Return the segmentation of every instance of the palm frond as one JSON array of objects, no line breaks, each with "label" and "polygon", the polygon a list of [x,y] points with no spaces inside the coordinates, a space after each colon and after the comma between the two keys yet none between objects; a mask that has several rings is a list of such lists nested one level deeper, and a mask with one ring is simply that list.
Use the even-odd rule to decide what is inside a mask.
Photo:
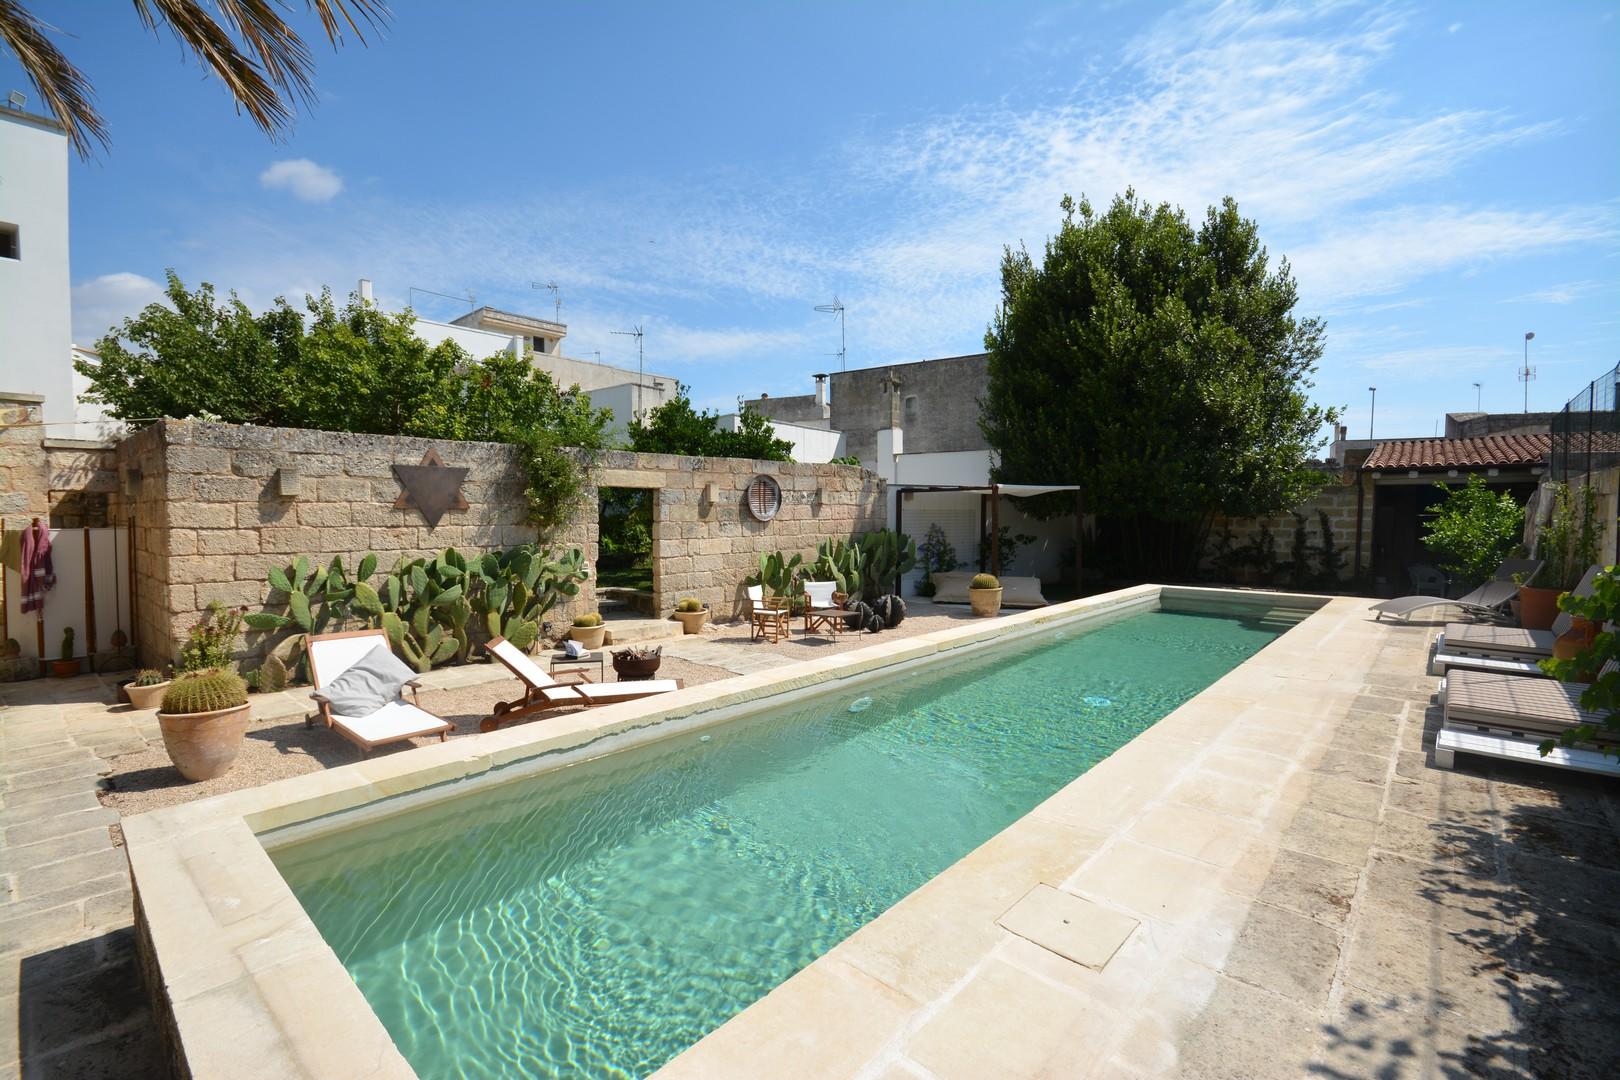
[{"label": "palm frond", "polygon": [[47,106],[63,127],[72,146],[82,159],[90,157],[97,146],[107,147],[109,140],[106,124],[93,104],[93,88],[83,74],[46,36],[50,28],[13,0],[0,0],[0,40],[16,58]]}]

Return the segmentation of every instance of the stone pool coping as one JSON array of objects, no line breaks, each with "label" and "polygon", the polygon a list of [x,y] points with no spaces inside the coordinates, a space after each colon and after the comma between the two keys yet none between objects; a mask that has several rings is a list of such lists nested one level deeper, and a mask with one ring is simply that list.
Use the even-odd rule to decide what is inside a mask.
[{"label": "stone pool coping", "polygon": [[[414,1072],[271,862],[260,834],[582,748],[608,736],[713,713],[717,722],[751,702],[1029,631],[1048,623],[1168,606],[1181,610],[1280,607],[1317,610],[1286,634],[667,1065],[668,1075],[763,1075],[791,1060],[795,1074],[840,1076],[872,1068],[898,1052],[897,1036],[930,1030],[925,1020],[943,1004],[970,992],[1006,999],[982,973],[1011,935],[994,921],[1038,884],[1063,887],[1142,924],[1100,974],[1136,969],[1144,940],[1153,962],[1184,953],[1158,947],[1185,939],[1218,949],[1221,928],[1244,914],[1225,899],[1202,921],[1184,912],[1187,896],[1205,896],[1205,881],[1189,891],[1174,883],[1178,911],[1170,916],[1122,889],[1074,887],[1069,875],[1116,839],[1107,831],[1180,780],[1197,750],[1221,732],[1221,720],[1281,693],[1302,705],[1301,693],[1328,693],[1334,672],[1315,638],[1347,631],[1343,616],[1364,614],[1365,602],[1276,593],[1145,585],[686,689],[674,696],[591,710],[358,763],[128,818],[124,823],[143,966],[180,1075],[195,1077],[414,1077]],[[1021,1036],[987,1013],[983,1031],[957,1033],[987,1045]],[[1115,1005],[1099,1000],[1095,1023],[1115,1018]]]}]

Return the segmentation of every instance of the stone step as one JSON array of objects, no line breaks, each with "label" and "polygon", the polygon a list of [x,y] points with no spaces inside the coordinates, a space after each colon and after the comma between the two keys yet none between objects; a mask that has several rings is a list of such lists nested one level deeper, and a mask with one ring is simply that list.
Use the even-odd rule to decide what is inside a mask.
[{"label": "stone step", "polygon": [[605,625],[607,629],[606,644],[614,646],[663,640],[681,636],[683,632],[681,624],[673,619],[615,619],[606,620]]}]

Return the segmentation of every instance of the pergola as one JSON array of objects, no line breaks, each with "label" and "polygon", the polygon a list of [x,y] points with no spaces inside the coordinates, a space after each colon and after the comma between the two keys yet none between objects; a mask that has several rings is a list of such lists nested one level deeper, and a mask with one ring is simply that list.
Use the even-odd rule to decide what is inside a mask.
[{"label": "pergola", "polygon": [[1075,492],[1076,536],[1075,559],[1076,589],[1080,587],[1083,564],[1081,527],[1083,523],[1083,499],[1079,485],[1045,484],[1008,484],[993,483],[986,485],[908,485],[895,487],[895,532],[903,532],[903,496],[909,493],[932,492],[969,492],[989,495],[991,567],[999,567],[1000,497],[1004,495],[1021,498],[1060,492]]}]

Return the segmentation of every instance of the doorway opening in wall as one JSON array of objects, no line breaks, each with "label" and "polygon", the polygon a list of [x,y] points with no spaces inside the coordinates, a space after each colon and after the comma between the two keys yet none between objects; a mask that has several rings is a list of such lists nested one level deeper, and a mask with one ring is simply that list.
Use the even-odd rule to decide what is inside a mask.
[{"label": "doorway opening in wall", "polygon": [[655,489],[605,487],[600,489],[597,589],[599,608],[604,617],[641,618],[655,615],[657,610],[654,586],[654,530],[653,507]]}]

